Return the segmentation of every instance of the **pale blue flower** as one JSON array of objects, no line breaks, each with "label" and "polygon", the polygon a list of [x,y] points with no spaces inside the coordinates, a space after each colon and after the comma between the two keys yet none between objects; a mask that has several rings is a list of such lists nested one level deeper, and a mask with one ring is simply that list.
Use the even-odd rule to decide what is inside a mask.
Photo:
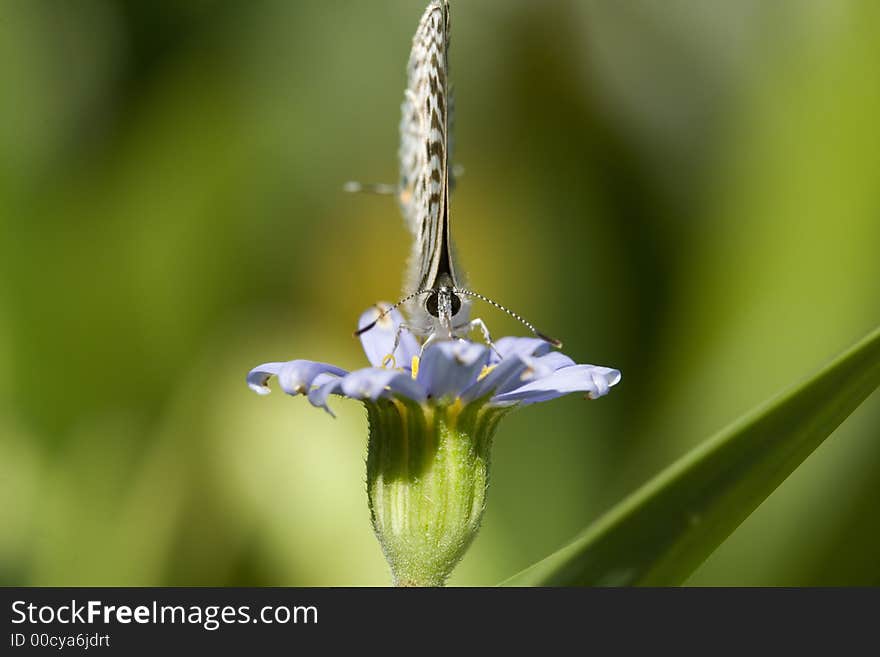
[{"label": "pale blue flower", "polygon": [[[576,363],[562,352],[552,351],[549,343],[537,338],[504,337],[498,340],[493,351],[487,345],[461,340],[432,342],[420,353],[420,344],[404,329],[394,354],[390,353],[402,319],[398,311],[394,310],[381,319],[374,328],[360,336],[370,367],[349,372],[329,364],[307,360],[267,363],[254,368],[247,376],[248,385],[259,394],[269,394],[268,380],[274,375],[283,390],[290,395],[305,395],[311,403],[333,415],[327,403],[330,394],[374,403],[381,398],[405,398],[416,402],[450,403],[460,400],[465,404],[477,400],[495,407],[507,407],[547,401],[574,392],[582,392],[591,400],[603,396],[621,380],[620,372],[612,368]],[[359,326],[365,326],[379,315],[380,309],[374,306],[361,315]]]}]

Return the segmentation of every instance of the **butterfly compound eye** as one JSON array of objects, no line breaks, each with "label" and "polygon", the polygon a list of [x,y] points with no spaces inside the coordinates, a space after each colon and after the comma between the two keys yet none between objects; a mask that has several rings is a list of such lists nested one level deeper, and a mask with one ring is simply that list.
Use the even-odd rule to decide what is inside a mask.
[{"label": "butterfly compound eye", "polygon": [[426,310],[431,317],[439,318],[439,310],[438,295],[435,291],[428,296],[425,304]]},{"label": "butterfly compound eye", "polygon": [[462,302],[459,296],[455,294],[451,294],[451,311],[453,316],[457,315],[460,310],[462,306]]}]

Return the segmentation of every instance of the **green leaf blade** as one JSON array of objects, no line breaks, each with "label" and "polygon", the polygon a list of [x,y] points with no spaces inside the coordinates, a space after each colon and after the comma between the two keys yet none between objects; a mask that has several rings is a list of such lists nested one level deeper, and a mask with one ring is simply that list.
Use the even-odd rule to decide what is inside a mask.
[{"label": "green leaf blade", "polygon": [[590,586],[645,585],[664,586],[681,584],[880,384],[880,329],[876,330],[805,382],[766,402],[691,451],[612,509],[568,545],[501,584],[505,586]]}]

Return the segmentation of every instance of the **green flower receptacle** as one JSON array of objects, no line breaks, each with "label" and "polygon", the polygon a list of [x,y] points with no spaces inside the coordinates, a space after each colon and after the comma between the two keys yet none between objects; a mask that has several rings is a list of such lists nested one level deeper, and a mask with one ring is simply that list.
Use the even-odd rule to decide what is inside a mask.
[{"label": "green flower receptacle", "polygon": [[398,399],[382,399],[366,403],[370,428],[367,461],[367,487],[373,526],[392,571],[395,586],[442,586],[471,543],[479,528],[486,501],[492,438],[505,409],[478,402],[424,403]]}]

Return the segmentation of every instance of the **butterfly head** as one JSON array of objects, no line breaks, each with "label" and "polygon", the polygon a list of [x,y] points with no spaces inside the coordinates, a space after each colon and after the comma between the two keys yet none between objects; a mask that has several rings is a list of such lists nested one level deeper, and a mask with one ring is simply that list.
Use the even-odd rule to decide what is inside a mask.
[{"label": "butterfly head", "polygon": [[[457,317],[462,309],[463,303],[461,298],[452,287],[442,286],[431,291],[427,296],[424,303],[424,310],[430,318],[429,322],[434,326],[433,330],[446,337],[452,338],[461,321]],[[462,315],[465,317],[467,313]]]},{"label": "butterfly head", "polygon": [[430,293],[425,302],[425,310],[431,316],[438,319],[453,317],[457,315],[461,309],[462,305],[462,300],[453,289],[444,287]]},{"label": "butterfly head", "polygon": [[[485,302],[515,319],[525,326],[537,337],[557,348],[561,348],[562,342],[539,331],[535,326],[518,314],[495,301],[479,293],[466,289],[444,284],[435,288],[423,289],[406,296],[395,304],[384,309],[375,320],[355,331],[355,336],[359,336],[373,328],[380,321],[397,308],[422,296],[426,297],[421,308],[434,321],[434,327],[426,331],[432,335],[437,334],[452,338],[456,337],[458,330],[473,325],[467,322],[467,313],[463,313],[464,321],[459,316],[465,306],[469,304],[468,299],[475,299]],[[418,328],[417,326],[407,326],[410,330]]]}]

